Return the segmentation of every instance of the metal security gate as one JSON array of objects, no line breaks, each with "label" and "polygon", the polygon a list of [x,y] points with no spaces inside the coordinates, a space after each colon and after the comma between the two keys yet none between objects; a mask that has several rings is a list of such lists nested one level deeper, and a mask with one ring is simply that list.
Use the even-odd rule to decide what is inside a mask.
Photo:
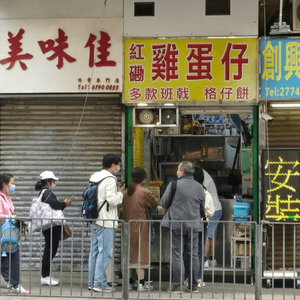
[{"label": "metal security gate", "polygon": [[[17,188],[12,197],[17,217],[28,217],[30,207],[32,200],[37,194],[34,187],[40,173],[45,170],[52,170],[60,179],[55,189],[55,194],[62,200],[72,197],[72,205],[65,210],[65,216],[75,218],[80,217],[81,211],[81,197],[83,189],[88,183],[91,174],[102,169],[102,156],[108,153],[114,153],[121,156],[122,122],[121,100],[119,94],[100,98],[91,97],[87,99],[85,109],[83,114],[85,97],[61,97],[10,99],[2,99],[0,103],[0,158],[1,172],[8,172],[14,175]],[[33,249],[29,250],[29,242],[23,244],[22,267],[27,269],[31,250],[33,254],[31,261],[38,270],[40,262],[40,235],[35,235],[33,242]],[[81,243],[74,237],[73,244],[73,261],[81,260],[82,248],[76,245]],[[70,261],[71,251],[71,243],[66,242],[64,246],[64,263],[67,267]],[[120,234],[116,233],[116,264],[120,264]],[[84,251],[84,264],[87,265],[89,246]],[[90,230],[86,230],[86,246],[90,241],[89,234]],[[60,249],[56,257],[60,258]],[[82,115],[80,129],[78,127]]]}]

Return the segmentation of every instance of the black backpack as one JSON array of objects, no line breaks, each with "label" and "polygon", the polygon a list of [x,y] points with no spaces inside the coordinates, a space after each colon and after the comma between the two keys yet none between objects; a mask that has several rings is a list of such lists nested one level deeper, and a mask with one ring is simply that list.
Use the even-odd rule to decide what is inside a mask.
[{"label": "black backpack", "polygon": [[[96,183],[90,183],[85,189],[82,195],[83,199],[82,206],[82,216],[86,219],[97,219],[100,211],[107,201],[107,200],[104,201],[99,209],[98,208],[97,204],[98,200],[97,198],[98,192],[98,187],[101,182],[107,178],[113,176],[108,176]],[[107,203],[107,211],[109,210],[109,206]],[[93,221],[88,221],[91,222]]]}]

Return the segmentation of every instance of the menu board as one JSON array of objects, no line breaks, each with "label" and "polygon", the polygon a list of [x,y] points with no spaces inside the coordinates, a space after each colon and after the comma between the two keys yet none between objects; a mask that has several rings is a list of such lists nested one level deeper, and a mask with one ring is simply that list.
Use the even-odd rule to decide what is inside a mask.
[{"label": "menu board", "polygon": [[300,222],[300,162],[299,164],[300,153],[300,149],[264,149],[262,153],[262,189],[263,193],[262,210],[261,209],[263,219],[268,221],[289,222]]}]

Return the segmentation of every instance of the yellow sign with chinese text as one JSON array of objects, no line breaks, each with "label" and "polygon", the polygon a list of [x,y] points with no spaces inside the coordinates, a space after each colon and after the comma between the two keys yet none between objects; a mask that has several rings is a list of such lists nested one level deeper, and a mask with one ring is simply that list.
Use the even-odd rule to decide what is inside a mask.
[{"label": "yellow sign with chinese text", "polygon": [[300,222],[300,197],[299,193],[300,173],[300,161],[299,163],[300,154],[299,150],[288,150],[270,149],[268,154],[264,151],[264,192],[265,204],[264,217],[266,220],[277,221],[293,221]]},{"label": "yellow sign with chinese text", "polygon": [[213,39],[124,39],[124,103],[153,102],[194,101],[256,101],[257,91],[257,38],[231,38],[221,39],[215,38]]}]

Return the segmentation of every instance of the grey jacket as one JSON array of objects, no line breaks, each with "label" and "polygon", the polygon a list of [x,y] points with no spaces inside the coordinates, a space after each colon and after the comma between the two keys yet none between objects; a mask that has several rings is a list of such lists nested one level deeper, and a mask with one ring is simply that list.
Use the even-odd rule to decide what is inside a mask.
[{"label": "grey jacket", "polygon": [[[173,199],[171,206],[169,207],[171,200],[171,182],[167,187],[161,199],[160,203],[163,208],[168,208],[163,218],[162,222],[162,226],[170,228],[173,230],[181,230],[181,223],[184,232],[191,232],[192,227],[195,232],[201,232],[203,226],[201,221],[204,215],[203,204],[205,197],[203,186],[196,181],[194,179],[192,175],[186,175],[177,180],[177,187]],[[183,220],[183,222],[168,222],[168,220]],[[194,220],[200,222],[187,222],[187,220]]]}]

